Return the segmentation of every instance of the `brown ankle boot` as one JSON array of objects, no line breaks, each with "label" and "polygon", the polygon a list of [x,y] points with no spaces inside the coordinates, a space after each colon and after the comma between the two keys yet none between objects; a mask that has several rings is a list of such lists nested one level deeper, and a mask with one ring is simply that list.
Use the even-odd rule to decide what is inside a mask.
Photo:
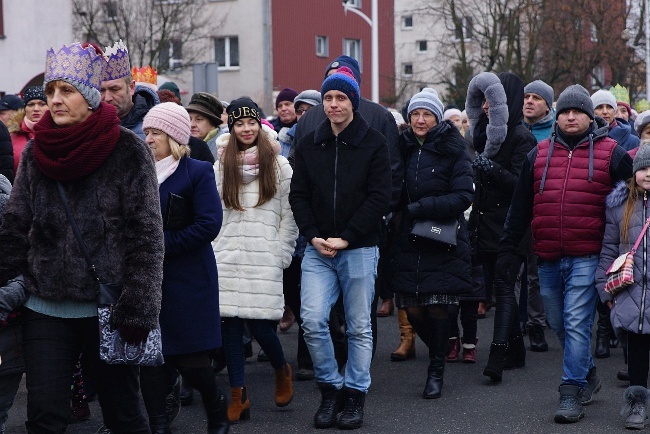
[{"label": "brown ankle boot", "polygon": [[229,421],[232,423],[236,423],[240,420],[246,420],[250,419],[250,403],[247,394],[246,386],[240,387],[231,388],[231,401],[227,412]]},{"label": "brown ankle boot", "polygon": [[293,397],[292,374],[292,369],[290,365],[285,362],[285,366],[283,368],[275,370],[275,402],[278,407],[283,407],[288,405],[291,401]]},{"label": "brown ankle boot", "polygon": [[391,355],[391,361],[404,361],[410,358],[415,358],[415,335],[412,327],[408,321],[406,310],[400,308],[398,311],[398,317],[400,329],[400,345]]}]

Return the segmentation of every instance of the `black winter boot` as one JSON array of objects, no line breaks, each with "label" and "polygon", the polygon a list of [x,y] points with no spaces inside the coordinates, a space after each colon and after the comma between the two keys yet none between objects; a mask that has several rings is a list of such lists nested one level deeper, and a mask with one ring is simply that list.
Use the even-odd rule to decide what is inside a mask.
[{"label": "black winter boot", "polygon": [[609,319],[609,315],[599,312],[598,313],[597,330],[596,335],[596,339],[595,358],[606,358],[610,357],[609,326],[608,328]]},{"label": "black winter boot", "polygon": [[626,417],[625,428],[630,429],[644,429],[647,421],[646,404],[649,396],[648,391],[645,387],[639,386],[631,386],[626,389],[624,396],[625,400],[625,405],[621,411],[621,416]]},{"label": "black winter boot", "polygon": [[445,367],[446,352],[450,325],[450,319],[432,319],[433,328],[430,342],[429,343],[429,355],[430,361],[427,372],[427,378],[423,394],[423,399],[435,399],[440,398],[443,385],[443,378]]},{"label": "black winter boot", "polygon": [[321,429],[335,426],[338,414],[341,410],[343,402],[343,396],[342,391],[330,384],[324,383],[318,383],[321,393],[321,403],[314,417],[314,426]]},{"label": "black winter boot", "polygon": [[206,412],[208,423],[208,434],[228,434],[230,425],[227,414],[227,410],[228,404],[225,396],[220,389],[218,391],[218,397],[210,402],[204,402],[204,407]]},{"label": "black winter boot", "polygon": [[180,400],[181,406],[188,406],[193,404],[194,398],[194,390],[183,378],[180,394]]},{"label": "black winter boot", "polygon": [[346,388],[344,391],[344,407],[338,421],[337,425],[339,429],[356,429],[361,427],[363,423],[364,408],[366,393],[354,389]]},{"label": "black winter boot", "polygon": [[508,346],[505,357],[503,369],[508,370],[524,367],[525,365],[526,351],[524,342],[523,335],[520,334],[509,340]]},{"label": "black winter boot", "polygon": [[537,324],[531,324],[527,326],[530,343],[530,350],[534,352],[544,352],[548,351],[548,345],[545,339],[544,329],[541,325]]},{"label": "black winter boot", "polygon": [[487,366],[484,368],[483,375],[489,377],[494,382],[501,382],[502,378],[502,374],[504,367],[505,357],[507,348],[507,344],[501,344],[492,342],[490,350]]},{"label": "black winter boot", "polygon": [[577,422],[584,417],[583,407],[580,401],[579,395],[581,390],[580,386],[574,385],[562,385],[559,387],[560,397],[559,407],[554,417],[554,421],[557,423],[573,423]]},{"label": "black winter boot", "polygon": [[168,422],[168,418],[166,414],[161,414],[163,415],[151,416],[149,418],[149,423],[152,434],[171,434],[171,430],[170,430]]},{"label": "black winter boot", "polygon": [[581,389],[579,399],[580,399],[580,403],[584,406],[591,404],[593,401],[593,395],[599,392],[602,384],[600,379],[597,373],[597,369],[594,365],[588,372],[586,379],[589,384]]}]

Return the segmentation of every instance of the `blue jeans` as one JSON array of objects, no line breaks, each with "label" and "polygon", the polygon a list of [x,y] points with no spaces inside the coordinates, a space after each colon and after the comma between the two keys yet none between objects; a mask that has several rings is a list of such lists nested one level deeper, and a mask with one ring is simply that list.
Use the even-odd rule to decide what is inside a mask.
[{"label": "blue jeans", "polygon": [[[315,376],[318,382],[330,384],[338,388],[345,386],[366,393],[370,385],[370,367],[372,356],[371,307],[374,296],[374,287],[377,274],[378,247],[370,247],[338,251],[334,258],[325,258],[312,246],[308,244],[302,264],[301,291],[301,319],[307,345],[313,361]],[[344,377],[339,373],[328,325],[331,309],[342,292],[345,313],[348,342],[348,358]]]},{"label": "blue jeans", "polygon": [[555,332],[564,350],[562,383],[576,385],[583,387],[587,385],[586,377],[590,368],[594,366],[591,350],[591,342],[593,319],[598,296],[595,287],[595,273],[599,258],[598,254],[579,257],[565,257],[555,261],[541,261],[538,270],[540,285],[540,292],[543,299],[547,319],[551,327]]},{"label": "blue jeans", "polygon": [[270,362],[274,369],[280,369],[284,367],[286,363],[282,347],[275,330],[278,321],[255,319],[242,319],[238,317],[223,317],[222,331],[223,345],[226,357],[230,387],[232,388],[245,386],[244,366],[245,362],[243,346],[244,325],[247,323],[251,334],[256,340],[260,346],[268,356]]}]

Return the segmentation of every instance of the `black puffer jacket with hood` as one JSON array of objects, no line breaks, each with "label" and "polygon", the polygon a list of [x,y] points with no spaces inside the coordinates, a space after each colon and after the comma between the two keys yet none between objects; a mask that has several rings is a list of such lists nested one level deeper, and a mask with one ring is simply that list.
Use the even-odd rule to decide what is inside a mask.
[{"label": "black puffer jacket with hood", "polygon": [[[492,166],[488,171],[475,169],[475,196],[469,223],[471,234],[474,238],[473,243],[477,253],[497,253],[504,225],[516,183],[523,163],[529,151],[535,147],[536,139],[522,123],[523,118],[524,82],[517,76],[511,73],[501,73],[497,75],[503,87],[507,100],[508,116],[506,137],[498,147],[496,154],[490,159]],[[485,152],[487,137],[486,131],[489,121],[486,115],[482,113],[474,128],[473,141],[474,147],[479,154]],[[491,106],[497,102],[490,101],[491,94],[486,92],[488,102]]]}]

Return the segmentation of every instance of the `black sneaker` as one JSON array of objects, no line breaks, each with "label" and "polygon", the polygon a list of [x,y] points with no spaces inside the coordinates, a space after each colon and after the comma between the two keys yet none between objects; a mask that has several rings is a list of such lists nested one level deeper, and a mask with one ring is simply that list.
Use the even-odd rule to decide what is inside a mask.
[{"label": "black sneaker", "polygon": [[593,394],[598,393],[601,388],[601,381],[597,373],[596,367],[594,365],[589,371],[586,378],[588,385],[580,389],[579,398],[581,405],[590,405],[593,401]]},{"label": "black sneaker", "polygon": [[560,397],[559,407],[555,415],[554,420],[557,423],[573,423],[577,422],[584,417],[583,407],[579,399],[580,390],[581,390],[580,386],[574,385],[562,385],[559,387]]}]

